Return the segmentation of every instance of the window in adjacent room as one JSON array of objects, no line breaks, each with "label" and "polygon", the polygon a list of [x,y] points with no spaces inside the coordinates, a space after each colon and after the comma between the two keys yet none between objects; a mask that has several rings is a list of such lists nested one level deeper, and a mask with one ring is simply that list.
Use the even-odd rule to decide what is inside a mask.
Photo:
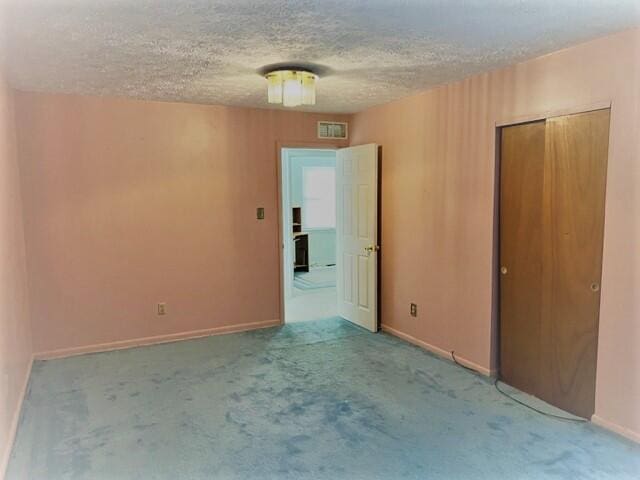
[{"label": "window in adjacent room", "polygon": [[333,229],[336,225],[336,202],[335,171],[335,167],[303,167],[303,205],[304,213],[303,220],[305,229]]}]

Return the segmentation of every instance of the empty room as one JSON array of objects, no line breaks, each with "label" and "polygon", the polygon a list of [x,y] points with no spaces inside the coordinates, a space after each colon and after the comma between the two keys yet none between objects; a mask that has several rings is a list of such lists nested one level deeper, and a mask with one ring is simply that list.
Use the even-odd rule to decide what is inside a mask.
[{"label": "empty room", "polygon": [[640,3],[636,0],[321,0],[0,0],[0,480],[218,479],[423,480],[640,479]]}]

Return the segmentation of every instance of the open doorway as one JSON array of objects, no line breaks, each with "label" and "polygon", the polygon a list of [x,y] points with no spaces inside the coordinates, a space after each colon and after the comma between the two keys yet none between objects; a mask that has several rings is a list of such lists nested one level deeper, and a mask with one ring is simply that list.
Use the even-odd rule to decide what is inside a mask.
[{"label": "open doorway", "polygon": [[336,266],[336,149],[283,148],[281,156],[282,166],[282,222],[285,320],[287,323],[308,321],[337,316]]},{"label": "open doorway", "polygon": [[377,332],[380,326],[379,318],[378,285],[380,248],[379,242],[379,147],[375,144],[365,144],[337,149],[295,148],[282,148],[280,154],[282,263],[282,302],[284,321],[288,323],[314,320],[338,316],[372,332]]}]

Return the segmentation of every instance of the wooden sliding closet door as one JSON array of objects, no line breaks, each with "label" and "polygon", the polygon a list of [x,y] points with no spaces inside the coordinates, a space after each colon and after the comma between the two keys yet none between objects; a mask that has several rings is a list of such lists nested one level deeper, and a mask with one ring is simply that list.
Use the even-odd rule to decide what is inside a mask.
[{"label": "wooden sliding closet door", "polygon": [[577,415],[589,417],[594,413],[596,362],[604,218],[604,209],[610,110],[602,110],[502,128],[500,195],[500,346],[501,378],[508,383]]},{"label": "wooden sliding closet door", "polygon": [[507,127],[502,129],[500,187],[500,243],[501,287],[500,303],[501,320],[500,339],[501,377],[505,382],[529,393],[538,392],[540,356],[540,324],[542,293],[542,208],[545,142],[545,121]]},{"label": "wooden sliding closet door", "polygon": [[552,404],[578,415],[589,418],[594,412],[597,345],[599,316],[605,197],[610,111],[601,110],[585,113],[548,119],[546,123],[544,210],[545,240],[544,245],[545,268],[543,292],[541,376],[545,379],[539,396]]}]

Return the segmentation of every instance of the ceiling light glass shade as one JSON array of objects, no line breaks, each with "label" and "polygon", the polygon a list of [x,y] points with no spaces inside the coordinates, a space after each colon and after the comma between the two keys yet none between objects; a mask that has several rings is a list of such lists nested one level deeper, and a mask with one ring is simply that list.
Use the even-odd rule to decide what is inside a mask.
[{"label": "ceiling light glass shade", "polygon": [[272,104],[282,104],[286,107],[293,107],[301,105],[315,105],[316,98],[315,89],[315,84],[318,77],[311,72],[298,70],[278,70],[267,73],[265,77],[268,83],[268,102]]},{"label": "ceiling light glass shade", "polygon": [[315,105],[316,101],[316,96],[315,85],[316,79],[315,75],[307,75],[302,77],[302,105]]},{"label": "ceiling light glass shade", "polygon": [[301,80],[295,72],[290,72],[285,75],[283,86],[283,105],[286,107],[294,107],[302,104],[302,85]]},{"label": "ceiling light glass shade", "polygon": [[277,104],[282,103],[283,100],[282,95],[282,78],[279,72],[274,72],[266,76],[268,83],[268,103]]}]

